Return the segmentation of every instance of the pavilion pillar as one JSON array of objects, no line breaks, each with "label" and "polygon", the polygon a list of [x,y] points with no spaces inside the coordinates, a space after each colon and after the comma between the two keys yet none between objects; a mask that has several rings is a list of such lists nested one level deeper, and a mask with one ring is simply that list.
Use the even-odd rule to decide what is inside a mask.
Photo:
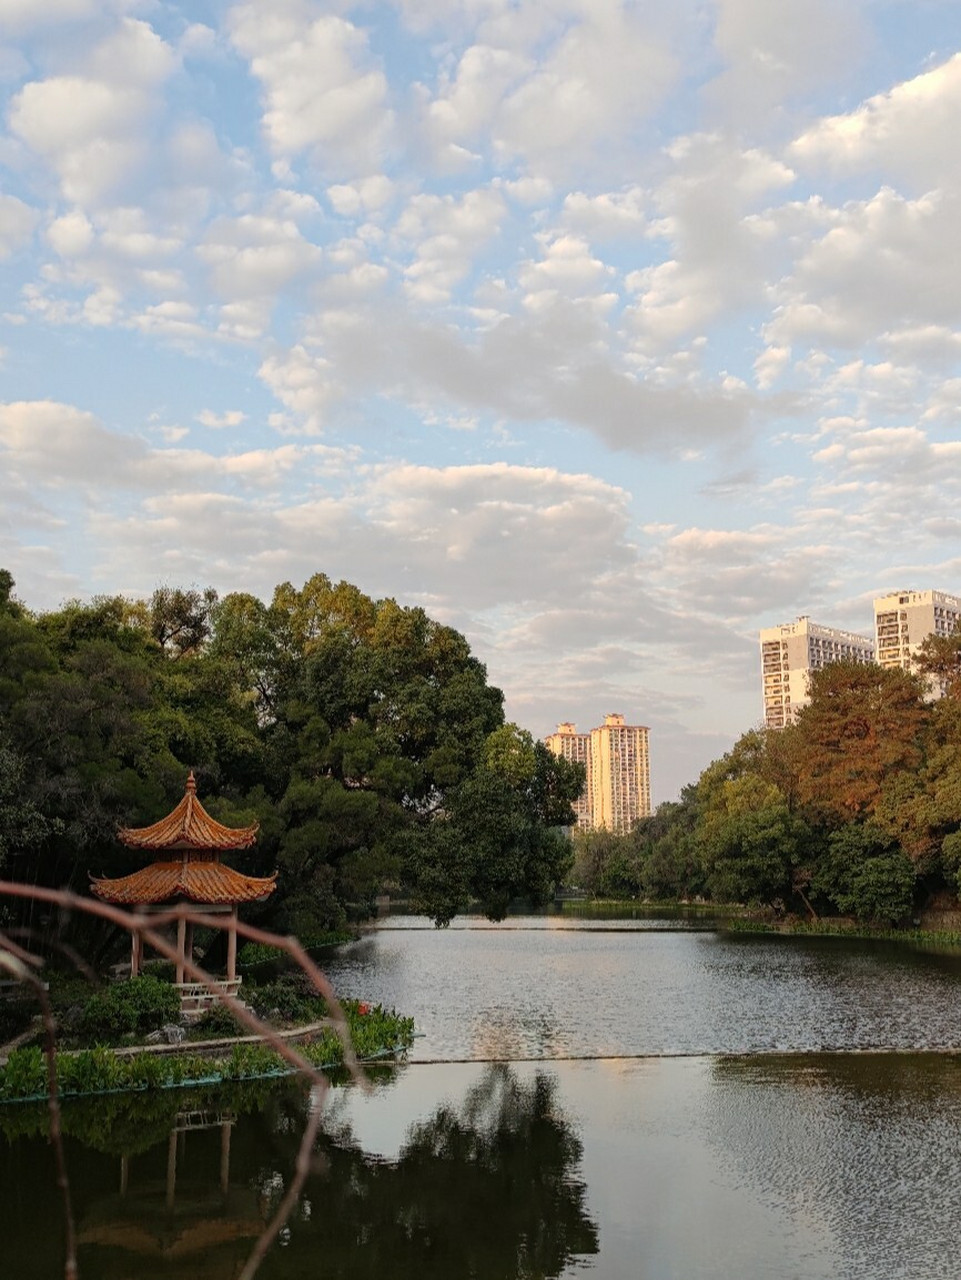
[{"label": "pavilion pillar", "polygon": [[177,931],[176,983],[181,984],[184,982],[184,963],[186,944],[186,931],[187,921],[182,915],[178,920]]},{"label": "pavilion pillar", "polygon": [[167,1209],[171,1211],[174,1207],[175,1199],[177,1156],[177,1144],[178,1134],[175,1128],[170,1131],[168,1142],[168,1150],[166,1176],[166,1190],[165,1201]]},{"label": "pavilion pillar", "polygon": [[234,981],[236,977],[237,945],[237,932],[236,928],[238,916],[238,908],[235,903],[231,908],[228,926],[227,951],[227,981]]},{"label": "pavilion pillar", "polygon": [[221,1147],[220,1180],[221,1192],[226,1196],[229,1186],[230,1149],[232,1121],[224,1121],[221,1125]]},{"label": "pavilion pillar", "polygon": [[192,964],[194,956],[194,924],[192,920],[186,921],[184,954],[187,960]]},{"label": "pavilion pillar", "polygon": [[131,931],[131,978],[137,977],[140,972],[142,961],[142,951],[143,947],[142,938],[138,928]]}]

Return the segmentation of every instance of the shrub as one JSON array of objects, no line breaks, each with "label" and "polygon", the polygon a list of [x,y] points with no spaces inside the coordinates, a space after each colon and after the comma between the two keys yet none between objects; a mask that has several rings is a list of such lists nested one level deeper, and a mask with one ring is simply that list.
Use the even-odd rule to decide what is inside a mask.
[{"label": "shrub", "polygon": [[40,1047],[30,1047],[13,1051],[9,1056],[6,1064],[0,1071],[0,1097],[7,1099],[29,1097],[46,1094],[48,1081],[46,1061]]},{"label": "shrub", "polygon": [[237,1019],[232,1011],[226,1006],[218,1001],[215,1005],[208,1009],[194,1025],[194,1030],[200,1034],[202,1038],[214,1038],[232,1036],[246,1033],[246,1029]]},{"label": "shrub", "polygon": [[130,1065],[118,1058],[105,1047],[98,1047],[73,1054],[58,1055],[57,1063],[59,1088],[65,1093],[95,1093],[126,1086],[126,1078]]},{"label": "shrub", "polygon": [[141,1035],[157,1029],[167,1023],[180,1021],[180,997],[175,987],[150,975],[142,975],[127,981],[115,984],[89,998],[83,1008],[77,1030],[84,1039],[99,1042],[114,1043],[130,1035]]},{"label": "shrub", "polygon": [[283,1020],[294,1023],[306,1023],[314,1021],[327,1015],[327,1004],[300,970],[281,976],[275,981],[244,990],[245,998],[261,1019],[279,1015]]}]

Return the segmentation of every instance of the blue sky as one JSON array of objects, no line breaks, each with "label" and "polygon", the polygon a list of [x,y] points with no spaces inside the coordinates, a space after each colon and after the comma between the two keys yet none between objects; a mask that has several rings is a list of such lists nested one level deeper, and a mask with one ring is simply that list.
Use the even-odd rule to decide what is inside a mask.
[{"label": "blue sky", "polygon": [[427,0],[166,4],[119,0],[0,0],[0,558],[34,609],[106,591],[145,595],[162,582],[260,592],[319,570],[427,610],[463,630],[507,697],[508,715],[541,736],[565,718],[587,729],[612,710],[651,727],[654,797],[667,799],[760,717],[757,628],[807,613],[821,622],[869,632],[872,596],[903,585],[961,592],[961,150],[961,6],[954,0],[675,0],[672,4],[582,0]]}]

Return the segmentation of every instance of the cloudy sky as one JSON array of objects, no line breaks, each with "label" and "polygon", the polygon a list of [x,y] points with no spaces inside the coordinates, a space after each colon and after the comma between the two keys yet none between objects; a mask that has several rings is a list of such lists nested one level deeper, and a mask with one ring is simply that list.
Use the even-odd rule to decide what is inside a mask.
[{"label": "cloudy sky", "polygon": [[820,622],[871,631],[873,595],[903,586],[961,591],[961,4],[956,0],[300,0],[174,3],[122,0],[0,0],[0,563],[13,571],[21,600],[38,610],[99,592],[145,594],[161,583],[257,591],[319,571],[426,610],[463,630],[507,697],[508,715],[541,736],[565,718],[587,729],[610,710],[651,727],[655,799],[668,798],[761,716],[756,629],[807,613]]}]

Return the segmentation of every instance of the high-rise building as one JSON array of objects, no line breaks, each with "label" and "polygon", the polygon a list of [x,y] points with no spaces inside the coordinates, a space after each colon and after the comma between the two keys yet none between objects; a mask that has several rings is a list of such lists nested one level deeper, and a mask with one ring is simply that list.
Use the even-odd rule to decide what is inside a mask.
[{"label": "high-rise building", "polygon": [[[877,662],[884,667],[900,667],[910,670],[923,641],[930,635],[947,635],[954,631],[961,613],[961,598],[936,590],[914,591],[905,589],[874,599],[875,626],[877,641]],[[932,684],[930,691],[932,697],[942,696],[944,690]]]},{"label": "high-rise building", "polygon": [[591,813],[593,826],[619,833],[627,833],[639,818],[650,816],[651,811],[648,727],[626,724],[623,714],[612,713],[605,716],[603,725],[591,730],[590,739],[591,762],[590,773]]},{"label": "high-rise building", "polygon": [[591,818],[590,734],[577,732],[574,724],[570,722],[563,722],[558,725],[557,731],[545,738],[545,745],[556,755],[570,761],[584,765],[587,774],[584,788],[573,806],[576,814],[576,826],[581,829],[589,829],[593,826]]},{"label": "high-rise building", "polygon": [[605,828],[618,833],[627,833],[637,820],[651,814],[649,747],[649,730],[646,726],[627,725],[622,714],[605,715],[604,724],[591,730],[589,734],[579,734],[571,722],[560,723],[556,732],[545,739],[545,743],[556,755],[585,764],[587,777],[585,788],[575,806],[578,827],[582,829]]},{"label": "high-rise building", "polygon": [[801,616],[794,622],[760,630],[762,682],[765,724],[767,728],[778,729],[793,721],[799,709],[809,701],[809,673],[835,661],[845,660],[867,663],[874,661],[874,645],[870,637],[813,623],[807,616]]}]

